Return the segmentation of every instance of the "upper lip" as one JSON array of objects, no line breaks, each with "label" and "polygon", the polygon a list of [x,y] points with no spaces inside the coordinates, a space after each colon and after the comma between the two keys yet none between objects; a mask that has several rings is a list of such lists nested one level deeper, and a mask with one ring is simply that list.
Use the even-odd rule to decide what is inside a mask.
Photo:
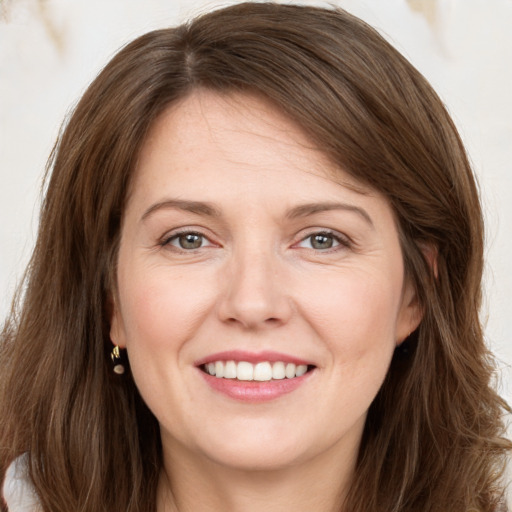
[{"label": "upper lip", "polygon": [[262,362],[277,362],[292,363],[298,365],[310,365],[315,366],[311,362],[292,355],[271,351],[252,352],[237,350],[229,350],[215,353],[204,357],[194,362],[195,366],[199,366],[218,361],[234,361],[238,362],[243,361],[255,364]]}]

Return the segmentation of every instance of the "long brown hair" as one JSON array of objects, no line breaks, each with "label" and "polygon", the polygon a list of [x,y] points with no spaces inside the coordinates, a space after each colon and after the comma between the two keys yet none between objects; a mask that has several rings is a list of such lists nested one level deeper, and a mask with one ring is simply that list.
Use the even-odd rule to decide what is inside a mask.
[{"label": "long brown hair", "polygon": [[91,84],[68,121],[50,157],[37,242],[18,303],[3,329],[0,352],[0,472],[21,453],[28,453],[30,475],[45,512],[154,511],[161,456],[158,423],[142,401],[129,373],[121,378],[113,375],[109,361],[109,298],[115,286],[116,258],[124,205],[140,147],[156,118],[171,104],[199,87],[222,92],[255,92],[265,97],[306,131],[317,146],[341,168],[388,198],[397,219],[407,276],[415,286],[424,313],[421,325],[395,354],[386,381],[371,406],[350,491],[341,509],[352,512],[494,511],[500,498],[500,477],[509,443],[504,437],[502,414],[508,408],[493,389],[494,364],[483,338],[479,315],[483,253],[483,226],[476,184],[459,136],[444,106],[423,77],[371,27],[342,10],[266,3],[245,3],[208,13],[180,27],[150,32],[123,48]]}]

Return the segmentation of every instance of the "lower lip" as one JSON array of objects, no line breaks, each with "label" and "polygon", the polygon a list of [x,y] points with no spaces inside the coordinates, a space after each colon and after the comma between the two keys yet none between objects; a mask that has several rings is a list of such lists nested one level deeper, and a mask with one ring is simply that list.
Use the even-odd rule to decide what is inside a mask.
[{"label": "lower lip", "polygon": [[270,401],[292,392],[308,381],[314,369],[301,376],[290,379],[285,379],[265,381],[240,381],[236,379],[217,378],[206,373],[198,369],[207,384],[216,391],[238,401],[253,403]]}]

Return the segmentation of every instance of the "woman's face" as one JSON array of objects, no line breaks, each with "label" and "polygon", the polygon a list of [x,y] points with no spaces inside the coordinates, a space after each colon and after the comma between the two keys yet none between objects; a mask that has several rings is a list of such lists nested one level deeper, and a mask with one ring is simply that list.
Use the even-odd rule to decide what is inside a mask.
[{"label": "woman's face", "polygon": [[124,217],[118,263],[118,287],[111,324],[111,341],[127,349],[134,379],[141,395],[160,423],[164,452],[180,454],[196,461],[209,460],[231,468],[256,469],[287,467],[320,458],[338,457],[354,461],[368,408],[383,382],[395,347],[416,327],[420,317],[412,289],[404,281],[403,261],[394,218],[386,199],[360,185],[325,159],[303,132],[265,101],[249,95],[220,96],[209,92],[198,92],[168,109],[154,125],[142,149]]}]

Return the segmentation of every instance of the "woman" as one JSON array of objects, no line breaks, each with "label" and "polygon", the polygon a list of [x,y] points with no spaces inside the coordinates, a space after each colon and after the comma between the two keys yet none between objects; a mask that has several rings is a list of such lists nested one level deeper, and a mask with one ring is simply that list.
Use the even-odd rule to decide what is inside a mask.
[{"label": "woman", "polygon": [[53,152],[37,242],[19,307],[3,329],[1,356],[1,465],[10,510],[16,510],[13,482],[22,481],[22,494],[43,511],[296,510],[339,511],[497,511],[503,504],[503,466],[510,444],[504,437],[503,414],[508,408],[491,387],[494,367],[479,324],[483,226],[474,178],[457,131],[437,96],[414,68],[370,27],[341,10],[247,2],[207,14],[177,28],[148,33],[121,50],[93,82],[73,113]]}]

